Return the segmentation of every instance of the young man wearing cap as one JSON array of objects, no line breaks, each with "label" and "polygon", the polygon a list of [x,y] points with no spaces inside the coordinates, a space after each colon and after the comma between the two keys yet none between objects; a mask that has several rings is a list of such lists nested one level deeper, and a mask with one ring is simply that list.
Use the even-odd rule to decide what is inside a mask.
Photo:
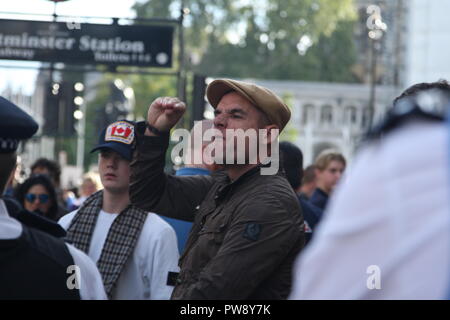
[{"label": "young man wearing cap", "polygon": [[[178,122],[185,110],[185,104],[175,98],[158,98],[149,107],[147,123],[138,123],[137,128],[137,146],[131,166],[131,202],[138,206],[168,216],[195,222],[179,263],[181,270],[171,299],[285,299],[290,291],[292,263],[304,244],[303,218],[296,196],[282,173],[268,175],[261,174],[263,170],[262,158],[256,163],[249,162],[249,143],[242,152],[245,156],[245,163],[223,163],[224,170],[216,171],[210,176],[177,177],[164,174],[164,156],[168,146],[169,130]],[[207,98],[215,109],[214,127],[217,131],[215,140],[223,141],[224,150],[230,150],[231,140],[226,138],[226,130],[238,130],[283,129],[290,117],[290,110],[277,96],[268,90],[253,84],[232,80],[215,80],[207,87]],[[273,132],[263,132],[258,142],[261,148],[270,148]]]},{"label": "young man wearing cap", "polygon": [[102,276],[107,294],[112,299],[168,299],[173,289],[171,280],[178,270],[177,262],[178,258],[178,251],[175,233],[171,227],[157,215],[138,208],[130,204],[128,191],[129,187],[130,161],[132,157],[134,134],[134,123],[122,120],[111,124],[101,133],[99,144],[92,151],[100,151],[98,163],[100,176],[104,189],[93,194],[86,200],[79,209],[61,218],[60,223],[67,231],[67,240],[73,243],[76,247],[85,252],[96,262]]},{"label": "young man wearing cap", "polygon": [[[0,196],[0,300],[13,299],[105,299],[106,297],[100,275],[94,263],[82,252],[70,245],[65,244],[63,240],[56,238],[34,228],[29,227],[10,216],[6,201]],[[0,96],[0,119],[8,120],[0,122],[0,195],[2,195],[10,176],[14,172],[16,163],[16,151],[19,141],[30,138],[38,129],[38,125],[31,117],[9,101]],[[42,222],[33,219],[32,223],[42,226]]]}]

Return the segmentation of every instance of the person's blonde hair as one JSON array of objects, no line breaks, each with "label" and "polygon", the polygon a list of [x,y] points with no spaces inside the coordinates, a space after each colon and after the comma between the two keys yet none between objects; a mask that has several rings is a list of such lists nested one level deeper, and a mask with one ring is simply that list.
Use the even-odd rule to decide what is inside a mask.
[{"label": "person's blonde hair", "polygon": [[82,180],[80,187],[82,187],[85,182],[92,182],[95,186],[97,191],[103,188],[102,187],[102,186],[100,177],[98,173],[94,172],[90,171],[92,172],[87,172],[87,173],[83,175]]},{"label": "person's blonde hair", "polygon": [[317,169],[321,171],[325,170],[332,161],[336,161],[341,162],[346,168],[346,161],[344,157],[341,153],[333,152],[328,152],[326,153],[321,153],[317,158],[314,164]]}]

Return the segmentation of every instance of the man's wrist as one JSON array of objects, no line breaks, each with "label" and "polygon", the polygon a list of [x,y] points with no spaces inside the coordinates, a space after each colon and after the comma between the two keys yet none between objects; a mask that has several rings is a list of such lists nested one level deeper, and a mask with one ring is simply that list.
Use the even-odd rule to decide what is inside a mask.
[{"label": "man's wrist", "polygon": [[[160,136],[154,134],[147,129],[146,122],[144,121],[136,122],[135,129],[136,136],[135,139],[135,148],[138,149],[143,148],[146,150],[150,148],[151,149],[156,146],[161,146],[167,148],[169,143],[170,137],[170,133],[168,132]],[[146,134],[147,130],[150,134]]]},{"label": "man's wrist", "polygon": [[145,121],[141,121],[136,123],[136,130],[139,135],[152,136],[161,136],[168,135],[170,131],[162,131],[149,124],[149,123]]},{"label": "man's wrist", "polygon": [[162,137],[170,135],[170,131],[165,132],[155,128],[152,132],[149,127],[154,127],[152,126],[148,126],[147,122],[145,121],[140,121],[136,123],[135,128],[137,136]]},{"label": "man's wrist", "polygon": [[146,135],[149,135],[149,133],[154,134],[152,135],[160,136],[164,135],[168,133],[168,131],[162,131],[156,128],[147,122],[145,122],[146,129],[145,132]]}]

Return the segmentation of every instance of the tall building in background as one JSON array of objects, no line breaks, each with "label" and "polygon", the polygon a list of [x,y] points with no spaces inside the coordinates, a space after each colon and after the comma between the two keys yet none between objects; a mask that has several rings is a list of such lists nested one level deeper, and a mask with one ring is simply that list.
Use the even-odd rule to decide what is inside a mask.
[{"label": "tall building in background", "polygon": [[377,4],[381,9],[381,14],[388,28],[381,41],[381,47],[378,55],[377,84],[392,85],[401,91],[413,84],[421,82],[432,82],[441,79],[450,79],[450,65],[447,60],[450,55],[450,45],[448,41],[450,30],[450,21],[447,16],[450,11],[450,0],[354,0],[359,14],[359,22],[355,32],[355,38],[359,54],[358,63],[354,70],[361,82],[368,83],[370,71],[369,51],[370,47],[368,41],[366,23],[368,15],[365,10],[370,4]]},{"label": "tall building in background", "polygon": [[[291,106],[291,119],[280,138],[292,141],[300,147],[304,155],[304,166],[312,164],[318,155],[324,150],[333,149],[343,154],[350,162],[360,144],[362,138],[368,127],[369,115],[368,103],[369,99],[369,86],[365,84],[354,84],[338,83],[291,81],[248,80],[272,90]],[[397,92],[393,86],[380,85],[377,90],[378,94],[375,106],[375,120],[380,120],[385,114]]]},{"label": "tall building in background", "polygon": [[368,35],[367,21],[369,17],[366,9],[371,5],[376,5],[380,8],[383,21],[387,26],[387,30],[383,33],[383,37],[379,40],[380,44],[379,49],[375,52],[377,60],[376,65],[376,76],[377,84],[388,85],[394,86],[399,88],[403,86],[405,71],[406,50],[408,27],[408,19],[411,1],[407,0],[356,0],[355,4],[358,15],[358,22],[355,29],[355,41],[358,52],[358,61],[354,69],[354,73],[362,83],[369,83],[372,63],[371,58],[371,48]]},{"label": "tall building in background", "polygon": [[34,136],[25,142],[23,142],[19,151],[22,167],[27,170],[33,162],[38,158],[43,156],[52,158],[53,154],[52,149],[53,141],[41,137],[42,131],[43,118],[46,116],[43,112],[43,103],[41,97],[39,86],[37,86],[31,96],[25,93],[19,88],[14,89],[10,87],[5,88],[0,94],[2,96],[14,103],[34,118],[39,125],[39,130]]},{"label": "tall building in background", "polygon": [[442,79],[450,80],[450,66],[449,62],[450,50],[450,45],[449,41],[450,33],[450,21],[448,18],[448,12],[450,12],[450,0],[409,0],[410,13],[408,19],[406,67],[405,80],[405,86],[420,82],[430,82]]}]

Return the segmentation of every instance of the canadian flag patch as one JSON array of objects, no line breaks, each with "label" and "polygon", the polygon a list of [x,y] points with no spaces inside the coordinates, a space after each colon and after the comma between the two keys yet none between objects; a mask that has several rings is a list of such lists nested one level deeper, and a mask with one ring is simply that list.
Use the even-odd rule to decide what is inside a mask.
[{"label": "canadian flag patch", "polygon": [[107,130],[106,131],[105,141],[114,141],[126,144],[130,144],[133,142],[134,136],[134,126],[131,124],[127,122],[123,121],[118,121],[108,126]]}]

